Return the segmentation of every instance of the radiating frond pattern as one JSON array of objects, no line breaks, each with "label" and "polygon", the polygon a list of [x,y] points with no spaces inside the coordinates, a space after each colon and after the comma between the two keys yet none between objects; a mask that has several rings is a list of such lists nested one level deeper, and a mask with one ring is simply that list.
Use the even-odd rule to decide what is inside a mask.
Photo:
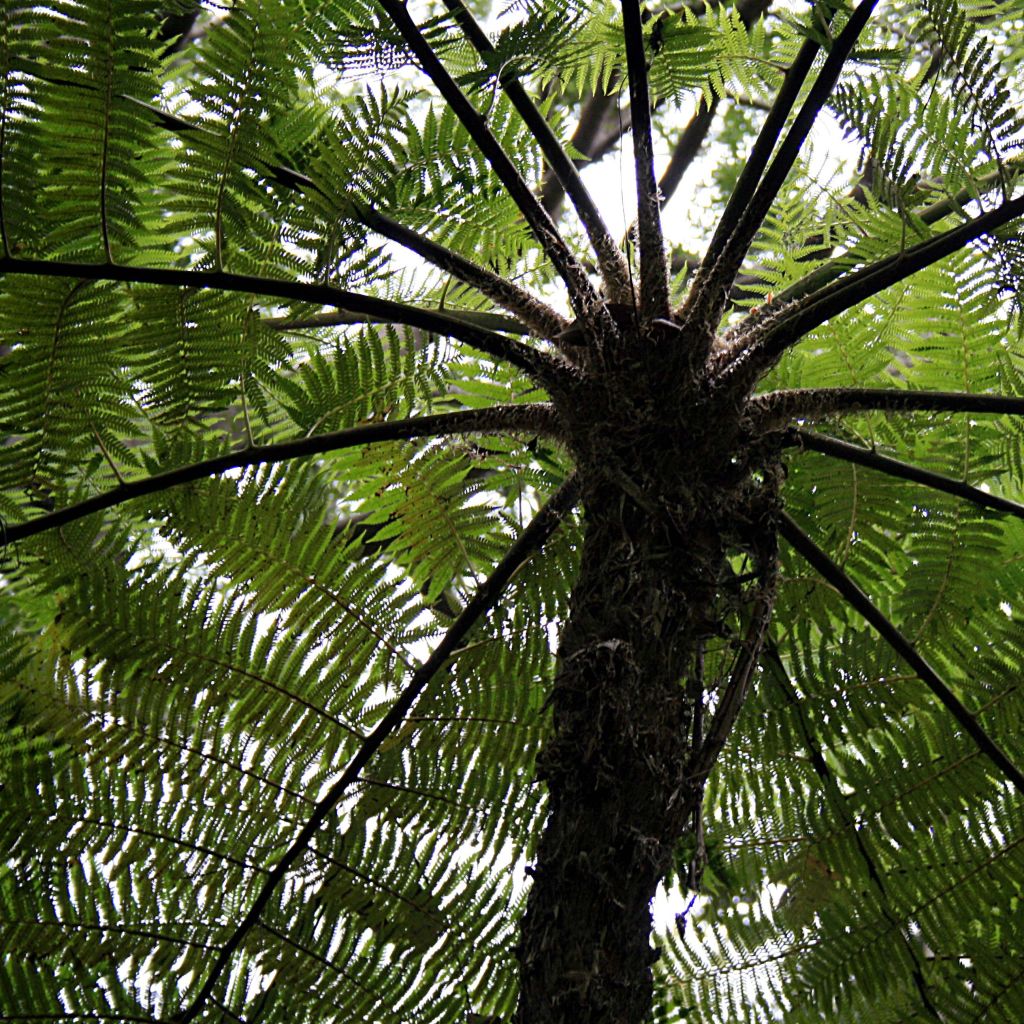
[{"label": "radiating frond pattern", "polygon": [[[1022,400],[1024,7],[1018,0],[642,5],[629,61],[619,2],[401,5],[454,85],[414,51],[392,5],[375,0],[57,1],[0,8],[0,1019],[15,1021],[553,1023],[527,1009],[538,938],[575,915],[534,905],[563,854],[587,896],[606,900],[597,947],[662,886],[649,957],[655,1021],[1015,1024],[1024,1018],[1024,803],[991,748],[1024,766],[1024,522],[1011,514],[897,475],[875,453],[1024,504],[1024,433],[1020,410],[962,412],[969,397]],[[741,270],[703,298],[710,324],[686,319],[708,270],[693,273],[752,152],[778,153],[788,127],[817,104],[817,124],[749,229]],[[641,267],[624,145],[648,129],[629,101],[641,79],[651,103],[652,182],[677,158],[686,174],[671,207],[655,196],[676,306],[649,317],[650,249]],[[858,589],[940,677],[991,747],[987,749],[853,604],[839,577]],[[591,186],[634,302],[620,302],[585,217],[549,197]],[[603,947],[575,966],[552,1008],[603,993],[610,959]],[[616,876],[552,831],[560,813],[615,849]],[[831,578],[777,538],[783,510],[837,568]],[[872,12],[827,97],[813,89],[849,24]],[[731,699],[742,706],[706,779],[691,768]],[[904,260],[995,214],[998,219],[905,275]],[[799,442],[809,431],[861,446],[860,464]],[[850,300],[790,337],[786,326],[839,293]],[[523,181],[518,197],[486,144],[487,132]],[[628,879],[637,865],[658,875],[638,902]],[[539,139],[513,81],[552,129]],[[665,732],[694,758],[664,766]],[[648,815],[645,770],[667,782]],[[799,412],[758,421],[759,398]],[[939,395],[929,410],[899,406],[905,395]],[[614,692],[596,668],[640,682]],[[493,45],[472,43],[467,8]],[[585,799],[557,789],[575,771]]]}]

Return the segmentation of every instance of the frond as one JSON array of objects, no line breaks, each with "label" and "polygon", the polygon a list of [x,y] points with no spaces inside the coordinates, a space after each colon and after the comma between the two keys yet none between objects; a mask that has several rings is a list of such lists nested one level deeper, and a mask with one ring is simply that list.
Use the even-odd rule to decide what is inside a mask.
[{"label": "frond", "polygon": [[1002,74],[995,48],[978,29],[956,0],[926,0],[923,6],[954,71],[956,84],[962,88],[960,94],[969,112],[971,128],[990,158],[999,164],[1004,196],[1009,193],[1010,179],[1003,165],[1007,152],[1024,144],[1024,124],[1010,90],[1008,82]]},{"label": "frond", "polygon": [[159,91],[158,63],[151,51],[150,39],[155,26],[155,13],[149,5],[112,2],[84,5],[68,0],[40,8],[11,10],[3,20],[0,35],[4,81],[3,150],[5,202],[3,241],[5,252],[91,259],[119,259],[134,251],[144,216],[145,174],[160,172],[159,147],[155,145],[156,128],[143,109],[125,100],[125,96],[148,100]]}]

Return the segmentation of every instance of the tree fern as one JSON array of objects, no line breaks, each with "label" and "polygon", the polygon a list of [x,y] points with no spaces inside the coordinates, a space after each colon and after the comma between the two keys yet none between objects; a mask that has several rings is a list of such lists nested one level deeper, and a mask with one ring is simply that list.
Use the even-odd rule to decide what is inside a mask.
[{"label": "tree fern", "polygon": [[[9,1021],[455,1022],[1017,1022],[1024,1014],[1021,551],[1024,547],[1024,382],[1020,365],[1022,68],[1018,0],[830,3],[588,4],[244,0],[233,4],[62,1],[0,10],[0,912],[0,1016]],[[619,169],[610,195],[593,165],[612,159]]]}]

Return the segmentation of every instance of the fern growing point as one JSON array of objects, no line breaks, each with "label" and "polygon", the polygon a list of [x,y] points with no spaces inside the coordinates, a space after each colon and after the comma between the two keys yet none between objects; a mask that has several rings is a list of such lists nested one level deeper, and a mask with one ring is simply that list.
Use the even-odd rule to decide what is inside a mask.
[{"label": "fern growing point", "polygon": [[[1022,593],[1021,169],[1024,11],[1017,0],[695,4],[468,5],[247,0],[231,5],[65,0],[0,10],[0,663],[1,1017],[14,1021],[455,1022],[1016,1022],[1024,1018]],[[579,172],[618,159],[637,214],[621,239]],[[821,172],[811,131],[830,117],[861,154],[858,166]],[[663,885],[687,906],[673,926],[653,928],[650,903]]]}]

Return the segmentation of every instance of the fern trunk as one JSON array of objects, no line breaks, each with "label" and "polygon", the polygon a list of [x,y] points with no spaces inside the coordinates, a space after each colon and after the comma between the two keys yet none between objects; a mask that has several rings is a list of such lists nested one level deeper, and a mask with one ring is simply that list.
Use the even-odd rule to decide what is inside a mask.
[{"label": "fern trunk", "polygon": [[[581,563],[561,641],[558,672],[552,696],[553,730],[538,762],[538,775],[549,789],[549,816],[532,871],[533,881],[519,947],[521,969],[520,1024],[623,1024],[647,1020],[652,1000],[651,900],[700,797],[700,783],[686,771],[693,755],[693,717],[700,689],[693,686],[702,641],[725,632],[725,607],[721,598],[725,556],[751,491],[737,460],[738,433],[698,395],[671,394],[665,383],[676,377],[664,367],[657,375],[661,401],[632,404],[627,393],[609,386],[607,403],[598,388],[577,402],[576,458],[584,479],[585,531]],[[642,375],[629,373],[631,391]]]}]

